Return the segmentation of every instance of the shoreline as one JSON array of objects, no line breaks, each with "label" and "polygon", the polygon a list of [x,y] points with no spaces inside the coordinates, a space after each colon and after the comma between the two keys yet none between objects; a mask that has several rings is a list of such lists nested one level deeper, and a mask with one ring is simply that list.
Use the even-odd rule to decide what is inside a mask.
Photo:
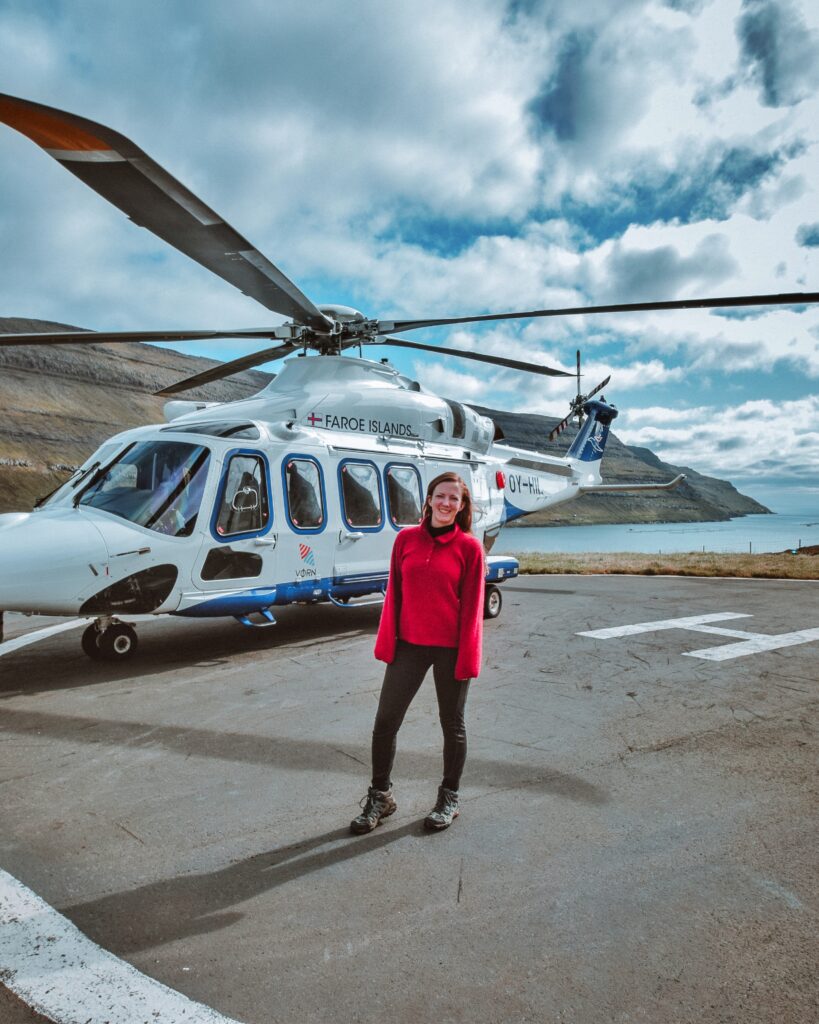
[{"label": "shoreline", "polygon": [[725,577],[766,579],[819,580],[819,545],[801,549],[797,554],[785,553],[744,554],[692,553],[676,553],[660,555],[624,552],[620,553],[515,553],[514,557],[519,558],[521,574],[632,575],[661,576]]}]

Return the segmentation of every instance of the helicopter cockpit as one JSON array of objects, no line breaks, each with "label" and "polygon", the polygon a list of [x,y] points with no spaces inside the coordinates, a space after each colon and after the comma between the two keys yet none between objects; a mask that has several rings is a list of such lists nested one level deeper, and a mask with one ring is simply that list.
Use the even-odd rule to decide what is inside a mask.
[{"label": "helicopter cockpit", "polygon": [[105,446],[66,484],[41,504],[40,508],[74,507],[93,508],[115,515],[139,526],[175,537],[191,536],[200,508],[210,460],[210,451],[204,446],[186,442],[146,440],[128,443],[117,451],[117,445]]}]

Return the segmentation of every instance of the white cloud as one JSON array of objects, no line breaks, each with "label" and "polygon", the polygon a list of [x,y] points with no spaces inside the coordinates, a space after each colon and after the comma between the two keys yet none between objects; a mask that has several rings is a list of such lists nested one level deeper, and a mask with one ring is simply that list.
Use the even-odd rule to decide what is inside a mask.
[{"label": "white cloud", "polygon": [[[814,54],[819,9],[805,0],[781,0],[787,18],[754,43],[747,28],[774,16],[770,0],[661,3],[657,0],[513,0],[422,0],[412,5],[252,0],[229,9],[213,0],[175,4],[55,0],[44,6],[9,0],[0,8],[0,54],[5,90],[81,113],[123,131],[224,216],[316,300],[357,304],[374,317],[455,315],[657,297],[817,290],[819,250],[799,243],[817,219],[819,105]],[[0,263],[0,315],[25,315],[101,328],[264,325],[279,319],[132,224],[20,136],[0,126],[0,226],[6,255]],[[547,320],[436,332],[437,343],[574,370],[574,348],[582,348],[587,387],[613,370],[612,398],[625,394],[631,411],[674,397],[677,406],[701,407],[708,388],[737,388],[735,407],[777,389],[803,402],[819,376],[819,312],[782,310],[734,320],[700,311]],[[490,405],[521,406],[562,415],[574,383],[399,353],[392,356],[432,387]],[[703,430],[678,407],[667,430]],[[239,342],[206,349],[232,357],[252,347]],[[812,442],[804,441],[801,456],[819,465]],[[730,474],[745,442],[723,463]],[[704,445],[702,459],[718,458]]]},{"label": "white cloud", "polygon": [[819,397],[813,397],[778,403],[764,400],[750,401],[731,407],[700,407],[683,410],[652,407],[627,411],[617,422],[617,435],[627,444],[649,447],[663,459],[672,463],[694,466],[698,471],[725,478],[762,482],[770,475],[815,487],[816,467],[819,463]]}]

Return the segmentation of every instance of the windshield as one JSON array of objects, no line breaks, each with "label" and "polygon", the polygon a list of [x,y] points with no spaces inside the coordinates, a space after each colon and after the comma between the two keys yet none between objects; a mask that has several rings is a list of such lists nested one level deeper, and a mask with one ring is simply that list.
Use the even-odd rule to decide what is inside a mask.
[{"label": "windshield", "polygon": [[35,509],[49,505],[55,505],[66,504],[69,499],[73,498],[82,482],[88,478],[92,472],[113,458],[114,454],[121,445],[116,442],[108,442],[100,448],[79,467],[75,469],[69,478],[49,493],[37,499],[34,504]]},{"label": "windshield", "polygon": [[202,446],[180,442],[150,441],[133,444],[97,478],[79,495],[77,504],[99,509],[121,517],[140,526],[173,536],[189,536],[193,531],[201,503],[209,462],[209,450]]}]

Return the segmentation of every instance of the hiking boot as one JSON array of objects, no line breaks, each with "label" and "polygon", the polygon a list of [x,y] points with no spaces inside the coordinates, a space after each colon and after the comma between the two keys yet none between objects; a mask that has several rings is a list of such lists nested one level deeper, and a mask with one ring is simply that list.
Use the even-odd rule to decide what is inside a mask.
[{"label": "hiking boot", "polygon": [[452,822],[459,814],[459,792],[442,787],[439,787],[436,805],[424,820],[424,827],[429,830],[442,830],[448,828]]},{"label": "hiking boot", "polygon": [[382,792],[370,786],[366,797],[361,800],[362,812],[350,822],[350,831],[354,834],[365,834],[375,829],[382,819],[388,817],[396,811],[397,804],[393,796],[392,788]]}]

